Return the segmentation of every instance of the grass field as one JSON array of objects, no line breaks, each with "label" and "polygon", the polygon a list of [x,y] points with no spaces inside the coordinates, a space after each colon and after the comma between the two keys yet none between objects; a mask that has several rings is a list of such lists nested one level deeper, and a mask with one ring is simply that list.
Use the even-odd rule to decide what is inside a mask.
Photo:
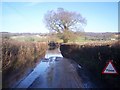
[{"label": "grass field", "polygon": [[[53,36],[45,36],[35,35],[31,35],[23,36],[25,35],[21,36],[14,36],[10,37],[11,39],[19,41],[33,42],[43,42],[54,41],[60,43],[64,42],[62,41],[64,40],[57,38],[59,37]],[[85,40],[85,37],[81,36],[83,37],[80,36],[78,37],[74,40],[69,40],[68,43],[75,43],[79,42],[77,43],[82,42],[87,42],[92,40]]]},{"label": "grass field", "polygon": [[37,35],[28,35],[26,36],[13,36],[10,38],[18,41],[22,41],[33,42],[47,42],[48,41],[48,37],[43,36],[45,37]]}]

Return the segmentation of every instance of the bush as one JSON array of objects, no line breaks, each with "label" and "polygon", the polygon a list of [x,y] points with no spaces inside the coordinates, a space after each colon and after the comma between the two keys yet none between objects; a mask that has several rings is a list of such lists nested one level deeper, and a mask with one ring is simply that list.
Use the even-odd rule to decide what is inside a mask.
[{"label": "bush", "polygon": [[[60,46],[60,50],[61,50],[63,56],[67,58],[73,59],[74,60],[79,64],[83,66],[85,68],[87,68],[89,72],[92,72],[92,75],[96,78],[98,78],[105,83],[106,81],[106,86],[111,87],[120,87],[118,84],[119,82],[120,84],[120,76],[118,75],[119,76],[113,75],[101,75],[102,71],[106,65],[106,62],[107,64],[109,60],[113,60],[113,63],[116,68],[119,74],[120,72],[120,54],[119,56],[120,50],[120,43],[117,41],[113,41],[115,42],[94,42],[82,44],[81,45],[75,44],[64,44]],[[111,81],[113,82],[110,82]]]},{"label": "bush", "polygon": [[[32,68],[36,65],[34,64],[38,62],[40,58],[44,57],[47,47],[47,44],[45,43],[38,43],[24,42],[20,42],[12,40],[3,39],[2,42],[2,65],[3,87],[8,87],[12,84],[11,80],[14,76],[14,79],[19,76],[20,73],[21,75],[21,72],[24,76],[24,72],[25,73],[27,69],[32,67]],[[13,80],[12,80],[13,82],[15,81]]]}]

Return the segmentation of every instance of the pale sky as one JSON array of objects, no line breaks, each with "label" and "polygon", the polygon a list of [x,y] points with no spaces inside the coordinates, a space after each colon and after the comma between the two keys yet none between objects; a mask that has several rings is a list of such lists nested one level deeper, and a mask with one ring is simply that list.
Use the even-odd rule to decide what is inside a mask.
[{"label": "pale sky", "polygon": [[2,31],[11,32],[24,32],[45,33],[50,31],[46,28],[44,22],[43,24],[44,14],[49,10],[55,10],[60,7],[65,9],[66,10],[70,11],[74,11],[81,14],[82,16],[86,18],[87,22],[87,24],[85,28],[83,29],[87,32],[118,32],[118,3],[116,2],[2,2]]}]

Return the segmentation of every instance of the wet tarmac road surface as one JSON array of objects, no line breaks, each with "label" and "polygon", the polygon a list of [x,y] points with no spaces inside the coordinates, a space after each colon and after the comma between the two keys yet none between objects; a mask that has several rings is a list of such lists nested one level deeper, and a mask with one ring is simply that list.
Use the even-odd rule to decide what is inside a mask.
[{"label": "wet tarmac road surface", "polygon": [[[59,50],[58,49],[56,54],[56,51],[50,52],[52,51],[47,51],[45,58],[40,61],[40,62],[28,76],[26,76],[26,78],[21,81],[16,87],[17,88],[90,88],[95,87],[93,83],[89,81],[89,78],[88,77],[84,78],[86,79],[86,83],[85,81],[84,83],[82,77],[79,76],[77,70],[78,67],[79,69],[83,68],[72,60],[65,58],[63,58]],[[84,74],[83,76],[85,77]]]}]

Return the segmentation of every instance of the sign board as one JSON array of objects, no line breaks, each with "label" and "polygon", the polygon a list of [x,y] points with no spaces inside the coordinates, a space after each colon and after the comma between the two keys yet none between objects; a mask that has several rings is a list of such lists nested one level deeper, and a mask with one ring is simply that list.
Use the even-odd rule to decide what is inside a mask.
[{"label": "sign board", "polygon": [[118,73],[115,68],[112,62],[113,61],[109,61],[109,62],[104,69],[103,68],[102,74],[118,74]]}]

